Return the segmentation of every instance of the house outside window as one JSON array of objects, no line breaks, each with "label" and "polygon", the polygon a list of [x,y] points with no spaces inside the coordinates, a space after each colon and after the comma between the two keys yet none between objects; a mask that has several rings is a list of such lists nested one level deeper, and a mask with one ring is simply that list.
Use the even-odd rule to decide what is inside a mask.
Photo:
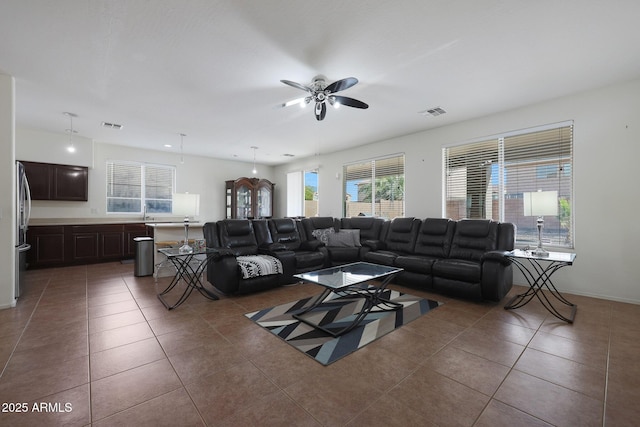
[{"label": "house outside window", "polygon": [[537,217],[525,216],[523,193],[541,191],[558,191],[558,215],[544,217],[543,241],[545,245],[561,248],[574,248],[573,217],[573,125],[571,121],[537,128],[505,134],[466,144],[443,148],[444,195],[443,214],[450,219],[480,218],[513,223],[517,226],[517,245],[537,245]]},{"label": "house outside window", "polygon": [[309,217],[318,216],[318,210],[319,194],[318,185],[318,169],[308,170],[304,171],[304,216]]},{"label": "house outside window", "polygon": [[343,166],[344,217],[359,216],[376,216],[390,219],[404,216],[404,154],[388,157],[368,160]]},{"label": "house outside window", "polygon": [[114,214],[136,214],[141,215],[146,212],[148,214],[170,214],[172,210],[172,196],[175,191],[175,167],[171,166],[118,161],[108,161],[106,169],[107,173],[106,181],[107,187],[107,213]]}]

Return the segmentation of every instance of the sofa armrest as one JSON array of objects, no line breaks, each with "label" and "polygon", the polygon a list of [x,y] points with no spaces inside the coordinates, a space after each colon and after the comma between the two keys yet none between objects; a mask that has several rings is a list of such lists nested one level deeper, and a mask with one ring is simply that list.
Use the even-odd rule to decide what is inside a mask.
[{"label": "sofa armrest", "polygon": [[505,266],[511,265],[511,261],[506,255],[511,253],[508,251],[501,251],[495,250],[497,251],[491,251],[487,252],[482,256],[481,260],[482,262],[489,261],[495,261]]},{"label": "sofa armrest", "polygon": [[368,248],[373,251],[386,249],[385,248],[386,246],[384,242],[379,240],[361,240],[361,245]]},{"label": "sofa armrest", "polygon": [[216,257],[216,259],[223,257],[234,257],[236,256],[231,249],[223,248],[214,248],[208,247],[207,249],[209,254],[213,253]]},{"label": "sofa armrest", "polygon": [[260,245],[258,249],[260,253],[270,254],[270,253],[279,251],[283,251],[287,250],[286,246],[284,244],[280,243],[267,243],[269,244],[264,244]]},{"label": "sofa armrest", "polygon": [[300,245],[300,249],[310,251],[316,251],[321,247],[325,246],[326,245],[322,242],[318,240],[309,240],[307,241],[302,241]]}]

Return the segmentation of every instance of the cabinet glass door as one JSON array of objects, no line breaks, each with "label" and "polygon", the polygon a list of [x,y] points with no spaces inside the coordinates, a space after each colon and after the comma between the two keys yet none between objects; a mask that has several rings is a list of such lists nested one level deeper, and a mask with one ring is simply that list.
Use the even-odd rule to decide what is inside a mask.
[{"label": "cabinet glass door", "polygon": [[258,189],[257,200],[257,213],[258,218],[270,217],[272,216],[271,197],[271,189],[263,186]]},{"label": "cabinet glass door", "polygon": [[236,218],[245,219],[243,218],[253,217],[252,206],[252,193],[250,188],[246,185],[242,185],[237,188],[236,204]]}]

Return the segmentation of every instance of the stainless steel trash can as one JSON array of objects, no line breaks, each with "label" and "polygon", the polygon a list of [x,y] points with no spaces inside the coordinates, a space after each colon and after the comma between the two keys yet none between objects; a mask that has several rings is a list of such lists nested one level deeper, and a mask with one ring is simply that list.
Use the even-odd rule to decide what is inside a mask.
[{"label": "stainless steel trash can", "polygon": [[134,276],[149,276],[153,274],[154,268],[154,241],[152,237],[134,237],[135,251]]}]

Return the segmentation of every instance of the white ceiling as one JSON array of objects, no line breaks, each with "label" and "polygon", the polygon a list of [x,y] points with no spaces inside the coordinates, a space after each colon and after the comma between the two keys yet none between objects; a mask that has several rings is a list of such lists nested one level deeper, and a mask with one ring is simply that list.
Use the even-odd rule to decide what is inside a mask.
[{"label": "white ceiling", "polygon": [[[16,125],[65,134],[70,122],[63,112],[75,112],[74,128],[80,135],[97,141],[160,150],[179,151],[180,133],[184,133],[184,151],[207,156],[252,161],[254,145],[259,163],[280,164],[289,160],[287,153],[299,158],[399,136],[498,112],[640,76],[640,2],[636,0],[465,0],[289,0],[2,0],[0,7],[0,72],[16,77]],[[369,103],[367,110],[344,107],[328,111],[324,121],[315,121],[313,108],[277,107],[282,102],[303,96],[304,92],[280,83],[281,78],[308,85],[316,74],[324,74],[329,82],[354,75],[361,83],[339,94]],[[419,115],[419,111],[439,106],[448,112],[437,117]],[[102,121],[124,125],[120,131],[100,127]]]}]

